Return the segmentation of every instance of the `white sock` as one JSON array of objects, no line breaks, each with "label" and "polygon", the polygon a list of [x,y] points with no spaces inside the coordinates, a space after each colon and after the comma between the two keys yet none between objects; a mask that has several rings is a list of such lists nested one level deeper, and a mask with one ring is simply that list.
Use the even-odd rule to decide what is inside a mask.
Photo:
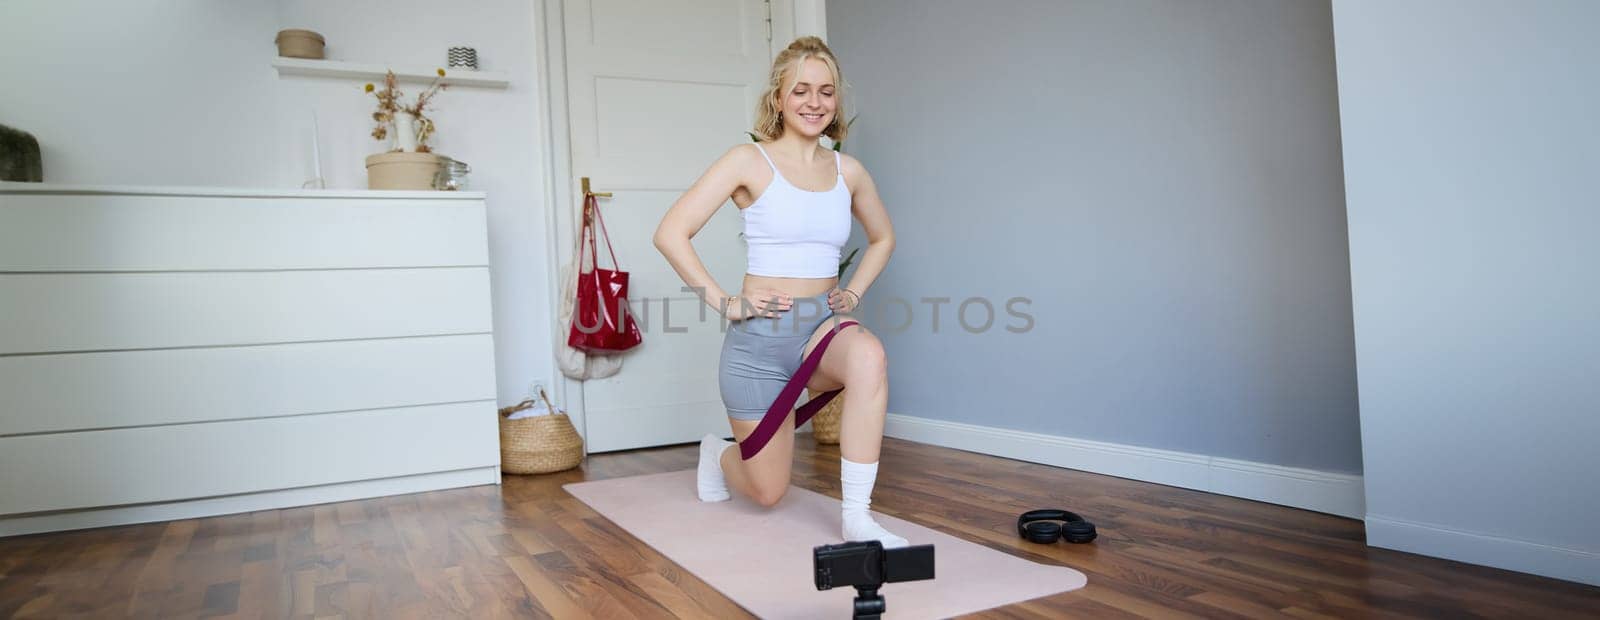
[{"label": "white sock", "polygon": [[720,462],[722,453],[732,443],[721,439],[712,434],[708,434],[700,441],[699,460],[697,470],[697,495],[702,502],[715,502],[729,500],[730,496]]},{"label": "white sock", "polygon": [[903,547],[909,544],[906,539],[888,532],[872,519],[868,507],[878,468],[878,463],[865,464],[852,462],[841,457],[842,515],[842,533],[845,541],[879,540],[885,548]]}]

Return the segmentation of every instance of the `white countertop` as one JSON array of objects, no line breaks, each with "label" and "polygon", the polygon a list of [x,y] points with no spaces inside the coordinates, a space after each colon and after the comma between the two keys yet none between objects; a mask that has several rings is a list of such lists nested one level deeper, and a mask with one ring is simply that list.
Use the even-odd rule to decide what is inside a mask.
[{"label": "white countertop", "polygon": [[266,198],[290,197],[299,198],[356,198],[391,199],[483,200],[487,195],[482,191],[439,191],[328,189],[277,189],[237,187],[96,185],[8,182],[0,182],[0,194],[88,194],[111,195],[198,196]]}]

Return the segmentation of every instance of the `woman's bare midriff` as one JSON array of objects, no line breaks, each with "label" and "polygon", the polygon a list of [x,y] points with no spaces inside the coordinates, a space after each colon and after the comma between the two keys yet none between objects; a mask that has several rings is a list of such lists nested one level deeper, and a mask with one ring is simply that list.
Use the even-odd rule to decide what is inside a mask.
[{"label": "woman's bare midriff", "polygon": [[744,277],[741,292],[769,288],[784,292],[794,298],[818,296],[833,289],[838,283],[838,277],[822,278],[802,278],[761,276],[747,273]]}]

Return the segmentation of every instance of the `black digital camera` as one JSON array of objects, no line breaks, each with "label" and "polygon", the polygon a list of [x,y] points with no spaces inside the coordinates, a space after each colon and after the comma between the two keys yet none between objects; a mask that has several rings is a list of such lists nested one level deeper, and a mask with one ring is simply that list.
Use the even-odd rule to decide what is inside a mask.
[{"label": "black digital camera", "polygon": [[885,550],[879,541],[864,541],[813,547],[815,583],[818,590],[826,590],[836,587],[854,586],[859,592],[854,604],[853,618],[875,619],[886,610],[886,600],[876,591],[885,583],[933,579],[935,575],[935,554],[933,545],[912,546]]}]

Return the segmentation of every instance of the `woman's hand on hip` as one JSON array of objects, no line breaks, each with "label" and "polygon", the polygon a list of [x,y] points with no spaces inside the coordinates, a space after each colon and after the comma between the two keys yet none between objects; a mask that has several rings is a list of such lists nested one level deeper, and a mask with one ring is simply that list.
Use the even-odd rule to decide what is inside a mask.
[{"label": "woman's hand on hip", "polygon": [[829,294],[829,308],[836,313],[851,313],[858,307],[860,302],[858,293],[848,288],[842,289],[835,287]]},{"label": "woman's hand on hip", "polygon": [[749,291],[742,291],[740,296],[728,299],[731,306],[724,314],[731,320],[742,320],[755,317],[768,318],[777,317],[778,313],[789,310],[793,303],[793,298],[785,292],[769,288],[762,288]]}]

